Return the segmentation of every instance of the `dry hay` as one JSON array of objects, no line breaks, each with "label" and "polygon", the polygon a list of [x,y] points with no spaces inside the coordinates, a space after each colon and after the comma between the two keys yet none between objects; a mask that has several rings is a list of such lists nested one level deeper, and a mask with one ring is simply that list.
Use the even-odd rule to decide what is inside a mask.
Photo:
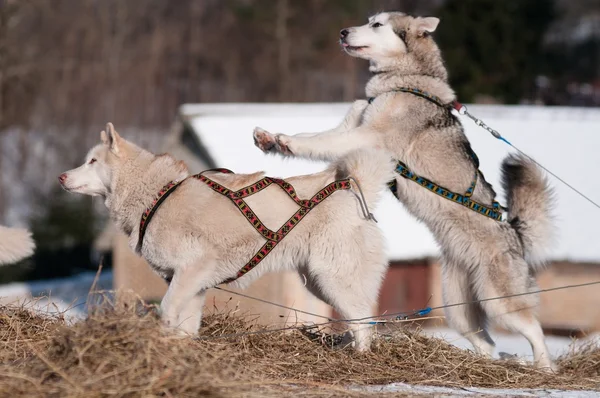
[{"label": "dry hay", "polygon": [[217,338],[232,333],[243,333],[262,329],[241,317],[222,312],[205,317],[200,335],[208,339],[196,341],[163,332],[153,311],[140,311],[143,305],[129,301],[128,303],[104,304],[94,310],[86,320],[69,326],[61,317],[52,318],[36,315],[22,308],[0,307],[2,342],[0,346],[0,392],[10,392],[10,397],[29,396],[213,396],[279,396],[291,394],[295,396],[358,396],[367,394],[349,390],[347,386],[396,382],[442,386],[472,386],[498,388],[525,388],[600,389],[600,350],[591,346],[557,360],[562,370],[557,374],[549,375],[514,362],[488,360],[452,346],[441,340],[423,336],[417,332],[406,330],[389,339],[377,339],[371,353],[359,354],[348,348],[332,350],[297,331],[259,334],[233,338]]},{"label": "dry hay", "polygon": [[14,307],[0,306],[0,364],[9,363],[25,359],[31,354],[30,345],[47,339],[48,335],[56,329],[64,324],[62,317],[56,316],[44,316],[39,314],[35,314],[21,307]]}]

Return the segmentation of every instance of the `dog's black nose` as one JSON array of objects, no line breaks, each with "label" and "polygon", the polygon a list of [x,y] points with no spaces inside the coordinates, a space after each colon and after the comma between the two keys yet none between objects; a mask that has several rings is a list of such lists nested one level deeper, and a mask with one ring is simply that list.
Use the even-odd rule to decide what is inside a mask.
[{"label": "dog's black nose", "polygon": [[340,36],[341,38],[345,38],[349,33],[349,30],[347,29],[342,29],[340,32]]}]

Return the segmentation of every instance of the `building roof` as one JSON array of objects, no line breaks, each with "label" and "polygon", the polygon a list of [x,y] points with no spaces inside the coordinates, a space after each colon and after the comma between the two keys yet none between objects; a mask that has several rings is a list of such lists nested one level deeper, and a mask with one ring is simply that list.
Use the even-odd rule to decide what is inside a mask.
[{"label": "building roof", "polygon": [[[318,132],[335,127],[343,118],[350,104],[323,104],[191,104],[182,106],[180,112],[195,132],[201,145],[208,153],[216,166],[228,168],[240,174],[264,170],[268,175],[282,177],[312,173],[323,169],[326,163],[265,155],[253,145],[252,130],[257,125],[270,131],[291,134],[302,132]],[[600,148],[600,109],[554,107],[469,105],[469,111],[499,131],[511,142],[594,200],[600,203],[600,180],[596,173],[600,168],[600,157],[597,153]],[[555,179],[550,177],[551,184],[555,190],[557,203],[555,211],[557,234],[557,240],[550,257],[555,260],[590,262],[600,262],[600,247],[596,226],[600,224],[600,209],[589,203]],[[390,194],[386,194],[375,213],[388,242],[388,255],[391,260],[408,260],[436,256],[439,250],[427,228],[410,216]],[[481,162],[481,171],[499,194],[498,198],[504,205],[504,196],[499,183],[499,163],[512,149],[462,116],[466,132]]]}]

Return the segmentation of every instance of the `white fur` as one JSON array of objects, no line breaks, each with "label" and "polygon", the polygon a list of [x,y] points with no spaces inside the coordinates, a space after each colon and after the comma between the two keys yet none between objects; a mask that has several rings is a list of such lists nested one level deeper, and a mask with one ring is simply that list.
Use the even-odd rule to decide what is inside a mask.
[{"label": "white fur", "polygon": [[[63,186],[71,192],[103,196],[113,221],[128,235],[132,250],[136,247],[139,234],[138,228],[141,216],[163,186],[173,180],[186,180],[161,205],[148,225],[141,254],[158,274],[171,281],[167,292],[161,303],[162,317],[165,324],[196,335],[200,324],[206,290],[233,276],[266,243],[230,200],[215,192],[203,182],[190,178],[186,166],[167,155],[156,156],[124,140],[115,132],[108,135],[102,134],[103,142],[90,151],[83,166],[65,173]],[[382,235],[375,223],[365,218],[361,210],[357,185],[353,182],[351,191],[335,192],[310,212],[275,248],[259,265],[234,283],[238,286],[246,286],[266,272],[296,270],[306,277],[308,290],[334,307],[346,320],[371,316],[387,266]],[[357,180],[372,211],[379,194],[393,175],[392,158],[372,149],[350,152],[322,173],[288,178],[301,198],[309,198],[332,181],[350,176]],[[267,227],[276,231],[299,207],[278,186],[271,186],[245,200]],[[239,189],[261,179],[262,173],[244,175],[209,172],[208,177],[233,190]],[[371,328],[355,323],[352,327],[357,349],[364,350],[370,346]],[[89,166],[91,158],[97,160]]]},{"label": "white fur", "polygon": [[350,55],[369,60],[373,62],[381,62],[387,59],[394,59],[406,52],[406,47],[403,42],[393,30],[392,26],[388,22],[388,16],[385,12],[370,18],[369,23],[361,26],[348,28],[349,33],[342,45],[345,51]]},{"label": "white fur", "polygon": [[0,226],[0,265],[3,265],[17,262],[33,254],[35,248],[35,244],[31,236],[31,233],[25,229],[11,228]]}]

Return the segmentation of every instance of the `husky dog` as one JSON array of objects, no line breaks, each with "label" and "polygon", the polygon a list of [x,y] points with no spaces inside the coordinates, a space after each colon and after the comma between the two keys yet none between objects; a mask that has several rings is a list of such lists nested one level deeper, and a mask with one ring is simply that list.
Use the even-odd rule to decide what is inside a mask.
[{"label": "husky dog", "polygon": [[0,226],[0,265],[3,265],[17,262],[32,255],[35,248],[35,245],[30,232],[24,229],[10,228]]},{"label": "husky dog", "polygon": [[[436,30],[440,19],[415,17],[395,12],[374,15],[366,25],[344,29],[340,33],[340,44],[348,55],[369,60],[372,76],[365,89],[371,101],[359,100],[355,102],[342,123],[337,128],[319,133],[304,133],[291,136],[280,134],[274,135],[260,128],[254,130],[255,144],[263,151],[304,158],[334,160],[357,148],[372,147],[384,148],[398,160],[404,162],[415,174],[426,178],[454,192],[466,192],[476,174],[478,182],[471,198],[487,206],[491,205],[496,193],[478,171],[473,153],[460,121],[445,107],[412,93],[399,91],[400,88],[416,89],[437,97],[444,104],[451,104],[455,99],[439,49],[430,34]],[[536,289],[534,275],[543,265],[543,256],[551,237],[551,192],[543,175],[533,163],[521,156],[509,156],[502,165],[503,178],[509,207],[508,222],[502,222],[480,215],[466,207],[443,198],[396,173],[397,197],[409,211],[429,227],[441,248],[444,304],[453,304],[530,292]],[[475,349],[482,354],[493,355],[494,344],[486,329],[490,320],[525,336],[531,343],[537,367],[551,368],[552,364],[535,311],[538,301],[536,295],[525,295],[475,304],[452,306],[445,309],[448,322],[472,343]]]},{"label": "husky dog", "polygon": [[[83,165],[60,175],[59,180],[64,189],[70,192],[103,197],[112,219],[129,238],[131,248],[135,250],[139,235],[140,219],[162,188],[171,181],[183,181],[176,190],[160,205],[146,229],[141,254],[158,274],[171,283],[160,305],[164,324],[177,327],[188,334],[196,334],[199,328],[206,290],[219,284],[231,277],[263,246],[265,240],[230,201],[201,181],[191,178],[184,163],[164,154],[157,156],[121,138],[109,122],[106,132],[101,133],[101,143],[90,150]],[[318,297],[334,307],[346,320],[371,316],[387,266],[382,234],[377,226],[363,215],[358,197],[353,190],[343,190],[332,194],[317,206],[253,269],[234,283],[243,287],[266,272],[296,270],[307,278],[307,288]],[[367,203],[372,206],[393,175],[393,158],[374,154],[375,150],[363,150],[348,154],[323,172],[286,179],[292,185],[300,198],[309,198],[333,181],[351,176],[359,183]],[[267,228],[278,229],[299,207],[279,186],[271,185],[245,200]],[[232,190],[238,190],[262,179],[264,174],[226,174],[212,171],[205,173],[207,177]],[[354,325],[352,329],[357,349],[364,350],[370,347],[371,331]]]}]

